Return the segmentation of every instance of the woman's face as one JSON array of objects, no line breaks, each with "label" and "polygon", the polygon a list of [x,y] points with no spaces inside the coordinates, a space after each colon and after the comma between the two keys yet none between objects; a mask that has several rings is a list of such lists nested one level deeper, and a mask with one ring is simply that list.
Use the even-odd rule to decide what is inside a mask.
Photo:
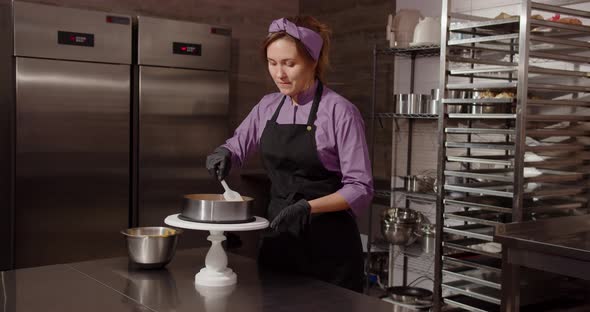
[{"label": "woman's face", "polygon": [[309,87],[314,82],[315,70],[315,63],[309,62],[303,56],[299,54],[296,45],[294,41],[286,38],[281,38],[271,43],[267,48],[267,60],[269,72],[280,92],[285,95],[293,97]]}]

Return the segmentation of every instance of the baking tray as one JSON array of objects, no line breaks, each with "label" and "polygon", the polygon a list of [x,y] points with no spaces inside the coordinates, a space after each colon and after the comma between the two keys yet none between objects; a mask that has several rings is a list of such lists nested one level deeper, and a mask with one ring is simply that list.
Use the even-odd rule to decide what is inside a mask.
[{"label": "baking tray", "polygon": [[478,254],[501,259],[503,253],[499,252],[491,252],[491,249],[495,251],[495,247],[499,244],[472,238],[466,238],[464,239],[452,240],[443,242],[443,246],[451,249]]},{"label": "baking tray", "polygon": [[528,99],[527,104],[541,105],[560,106],[581,106],[586,107],[590,106],[590,101],[578,100],[560,100],[540,99]]},{"label": "baking tray", "polygon": [[455,281],[451,282],[446,282],[441,285],[444,288],[467,296],[485,301],[491,303],[499,305],[501,304],[501,291],[493,288],[479,285],[471,282],[465,281]]},{"label": "baking tray", "polygon": [[445,146],[448,148],[465,148],[480,149],[503,150],[514,150],[515,148],[514,143],[508,142],[445,142]]},{"label": "baking tray", "polygon": [[[514,169],[480,169],[478,170],[446,170],[444,175],[449,176],[487,180],[491,181],[508,182],[512,183],[514,180]],[[578,181],[585,177],[583,173],[552,170],[538,170],[535,174],[528,172],[525,173],[524,182],[529,183],[533,182],[540,183],[554,183]]]},{"label": "baking tray", "polygon": [[443,204],[447,205],[464,207],[482,209],[492,211],[508,213],[512,213],[512,199],[508,199],[491,196],[465,196],[467,197],[453,198],[448,198],[443,200]]},{"label": "baking tray", "polygon": [[443,232],[446,233],[453,234],[466,237],[479,239],[492,242],[494,234],[495,230],[496,229],[492,226],[480,224],[468,224],[466,225],[455,226],[449,227],[443,227]]},{"label": "baking tray", "polygon": [[[513,198],[513,193],[512,186],[504,184],[478,183],[464,183],[460,184],[444,184],[444,191],[453,191],[466,193],[486,195],[502,197],[509,198]],[[486,186],[489,184],[490,186]]]},{"label": "baking tray", "polygon": [[465,266],[460,267],[448,268],[443,269],[442,273],[446,275],[477,284],[501,290],[501,273],[484,270]]},{"label": "baking tray", "polygon": [[559,122],[566,121],[590,121],[590,116],[586,115],[571,114],[567,115],[560,115],[538,114],[527,114],[526,120],[529,122],[532,121],[555,121]]},{"label": "baking tray", "polygon": [[518,29],[519,17],[511,17],[513,18],[502,19],[498,19],[483,21],[478,21],[462,23],[457,23],[450,26],[449,29],[450,31],[455,32],[462,30],[471,31],[469,32],[475,31],[479,28],[483,28],[495,31],[501,30],[504,31],[508,28],[505,26],[509,26],[509,29]]},{"label": "baking tray", "polygon": [[492,272],[501,273],[502,269],[502,263],[501,259],[490,257],[484,255],[471,253],[467,252],[458,253],[445,255],[441,258],[445,263],[449,263],[456,266],[466,266],[474,268],[484,269]]},{"label": "baking tray", "polygon": [[495,304],[483,301],[478,299],[463,295],[454,295],[443,298],[444,303],[456,307],[469,311],[476,312],[500,312],[500,305]]},{"label": "baking tray", "polygon": [[504,82],[500,83],[496,82],[479,82],[475,83],[451,83],[447,84],[447,89],[452,90],[479,90],[502,89],[513,89],[517,88],[518,84],[517,82]]},{"label": "baking tray", "polygon": [[[573,137],[580,136],[590,136],[590,131],[578,129],[556,128],[547,128],[543,129],[527,129],[525,134],[529,137],[538,138],[543,138],[555,136],[569,136]],[[590,119],[590,116],[587,117]]]},{"label": "baking tray", "polygon": [[501,104],[512,103],[514,99],[508,98],[497,98],[499,99],[494,98],[466,99],[462,99],[449,98],[445,99],[442,99],[442,102],[446,104],[472,104],[476,103],[477,104]]},{"label": "baking tray", "polygon": [[516,119],[516,114],[506,114],[494,113],[482,114],[462,113],[451,113],[453,114],[448,114],[449,119]]},{"label": "baking tray", "polygon": [[509,33],[511,34],[494,35],[490,36],[478,37],[474,38],[462,39],[449,40],[447,46],[459,45],[475,43],[492,42],[493,42],[505,40],[518,39],[520,34],[516,33]]},{"label": "baking tray", "polygon": [[478,155],[476,156],[447,156],[447,161],[452,162],[462,162],[471,163],[488,164],[509,166],[513,166],[513,156],[507,155]]},{"label": "baking tray", "polygon": [[461,211],[449,213],[443,213],[444,217],[448,219],[457,220],[468,222],[473,222],[492,226],[496,226],[500,224],[507,223],[511,222],[511,214],[485,210],[471,210],[467,211]]},{"label": "baking tray", "polygon": [[476,170],[445,170],[444,172],[445,176],[454,177],[460,177],[467,178],[480,179],[492,181],[507,182],[511,183],[514,180],[513,169],[478,169]]},{"label": "baking tray", "polygon": [[590,12],[582,10],[580,10],[564,7],[552,5],[541,3],[535,2],[531,2],[531,9],[539,10],[547,12],[556,13],[561,13],[569,15],[572,15],[580,17],[590,18]]},{"label": "baking tray", "polygon": [[445,132],[451,134],[486,134],[509,135],[514,135],[516,130],[512,129],[486,128],[445,128]]}]

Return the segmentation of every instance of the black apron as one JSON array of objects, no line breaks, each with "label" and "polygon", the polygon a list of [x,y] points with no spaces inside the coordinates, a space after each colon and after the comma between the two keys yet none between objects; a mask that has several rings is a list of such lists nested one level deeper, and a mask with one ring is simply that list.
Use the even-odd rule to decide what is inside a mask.
[{"label": "black apron", "polygon": [[[299,235],[273,232],[268,229],[263,236],[259,256],[259,263],[264,268],[288,273],[303,274],[362,293],[363,267],[362,246],[358,229],[350,211],[342,211],[314,214],[310,217],[310,222]],[[267,122],[261,137],[260,149],[263,163],[271,181],[271,198],[268,210],[268,217],[271,222],[281,210],[303,198],[308,201],[334,193],[342,187],[341,178],[337,173],[326,170],[318,157],[315,136],[316,128],[314,124],[323,90],[323,85],[319,81],[307,124],[278,124],[276,120],[287,96],[283,97],[271,120]]]}]

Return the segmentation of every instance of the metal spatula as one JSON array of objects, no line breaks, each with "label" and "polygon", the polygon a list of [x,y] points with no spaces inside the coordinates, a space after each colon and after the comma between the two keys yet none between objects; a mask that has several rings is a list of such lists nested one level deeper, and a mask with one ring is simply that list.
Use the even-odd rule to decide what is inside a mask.
[{"label": "metal spatula", "polygon": [[225,191],[223,194],[224,199],[227,201],[243,201],[243,200],[240,194],[230,189],[227,184],[224,180],[221,180],[221,183]]}]

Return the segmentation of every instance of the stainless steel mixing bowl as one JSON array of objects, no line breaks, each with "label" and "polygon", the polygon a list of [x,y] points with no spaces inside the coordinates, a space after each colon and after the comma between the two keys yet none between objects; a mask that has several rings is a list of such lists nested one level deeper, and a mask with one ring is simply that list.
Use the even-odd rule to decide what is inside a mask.
[{"label": "stainless steel mixing bowl", "polygon": [[215,194],[192,194],[185,195],[181,214],[181,218],[191,221],[211,223],[241,223],[253,221],[254,217],[253,212],[253,198],[242,196],[243,201],[225,201],[223,195]]},{"label": "stainless steel mixing bowl", "polygon": [[126,238],[129,259],[140,268],[161,268],[168,264],[173,258],[175,251],[179,234],[181,234],[182,230],[165,227],[138,227],[122,230],[121,232]]},{"label": "stainless steel mixing bowl", "polygon": [[398,208],[389,208],[383,212],[381,223],[381,231],[385,240],[391,244],[398,245],[404,245],[404,246],[412,244],[417,238],[415,232],[419,229],[422,222],[422,215],[415,211],[410,209]]}]

